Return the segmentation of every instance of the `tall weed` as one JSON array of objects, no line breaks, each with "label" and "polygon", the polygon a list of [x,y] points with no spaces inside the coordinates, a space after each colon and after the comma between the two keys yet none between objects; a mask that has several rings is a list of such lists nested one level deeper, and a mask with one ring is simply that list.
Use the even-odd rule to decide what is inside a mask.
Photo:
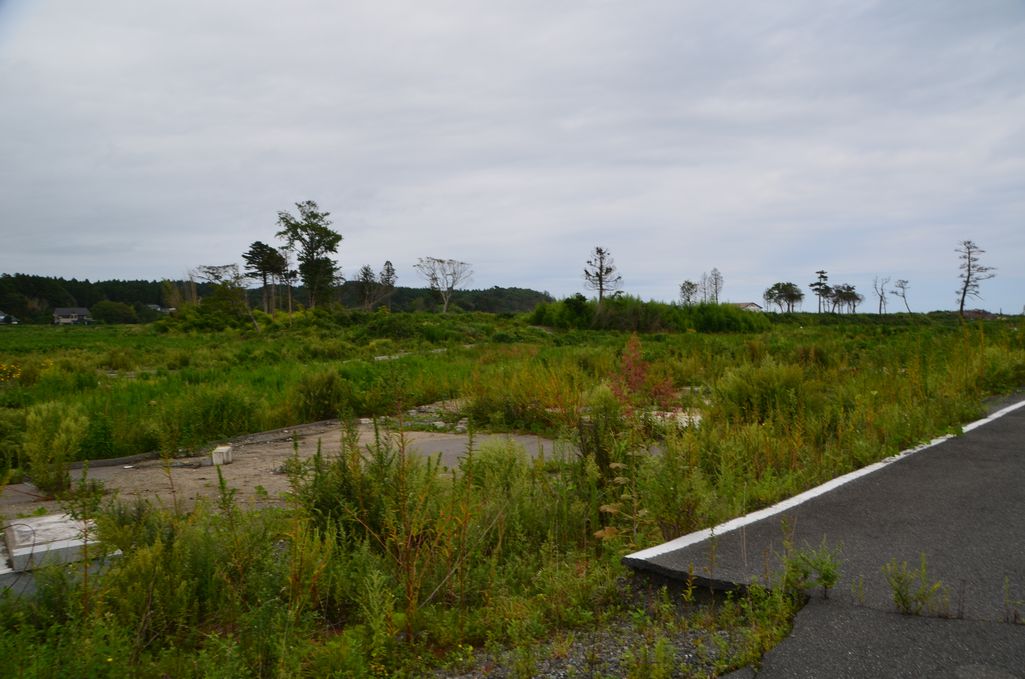
[{"label": "tall weed", "polygon": [[41,491],[53,494],[70,488],[70,462],[74,460],[88,431],[88,421],[77,407],[68,407],[55,401],[34,405],[26,412],[26,430],[24,442],[24,453],[27,460],[32,481]]}]

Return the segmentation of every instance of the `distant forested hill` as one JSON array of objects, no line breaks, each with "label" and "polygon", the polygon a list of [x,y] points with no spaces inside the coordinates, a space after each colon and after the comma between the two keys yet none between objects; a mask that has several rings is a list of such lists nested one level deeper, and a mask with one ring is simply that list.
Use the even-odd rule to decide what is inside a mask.
[{"label": "distant forested hill", "polygon": [[[53,310],[60,307],[81,307],[92,309],[100,302],[112,302],[132,307],[139,322],[147,322],[161,316],[149,306],[175,307],[194,297],[200,300],[210,295],[214,288],[213,284],[185,281],[109,280],[104,282],[14,273],[0,275],[0,311],[15,317],[24,323],[52,323]],[[452,310],[478,311],[496,313],[513,313],[532,311],[539,303],[554,301],[548,293],[515,287],[505,288],[497,287],[481,290],[457,290],[452,297]],[[429,311],[441,308],[437,294],[425,288],[397,287],[388,297],[377,305],[390,307],[394,311]],[[348,281],[334,292],[334,303],[359,309],[363,304],[358,284]],[[260,288],[249,288],[248,293],[250,303],[257,309],[261,303]],[[297,305],[306,301],[305,291],[299,286],[293,292]]]},{"label": "distant forested hill", "polygon": [[[514,287],[506,288],[496,286],[488,289],[470,290],[457,290],[453,293],[450,310],[476,311],[495,313],[515,313],[532,311],[538,304],[555,301],[550,294],[529,289]],[[398,286],[384,301],[377,305],[389,307],[394,311],[429,311],[441,309],[441,303],[437,293],[425,288],[415,288]],[[359,285],[355,282],[346,282],[340,289],[340,301],[344,306],[358,308],[363,305]]]},{"label": "distant forested hill", "polygon": [[52,323],[53,310],[60,307],[78,307],[91,308],[103,301],[123,303],[142,312],[138,320],[149,320],[160,315],[147,308],[148,304],[160,305],[162,301],[162,283],[154,281],[130,280],[116,280],[91,282],[87,280],[67,279],[15,273],[17,274],[0,274],[0,310],[16,317],[23,323]]}]

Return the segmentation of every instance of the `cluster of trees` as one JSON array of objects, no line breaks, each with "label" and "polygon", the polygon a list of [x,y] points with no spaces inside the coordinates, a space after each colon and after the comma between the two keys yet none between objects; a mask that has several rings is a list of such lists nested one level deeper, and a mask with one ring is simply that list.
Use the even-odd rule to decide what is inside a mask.
[{"label": "cluster of trees", "polygon": [[[854,285],[847,283],[832,285],[828,284],[828,274],[825,270],[816,271],[817,279],[808,286],[818,299],[818,312],[845,312],[854,313],[859,305],[864,301],[864,296],[858,293]],[[777,282],[765,290],[762,297],[769,309],[775,305],[780,312],[793,312],[804,301],[804,293],[795,282]],[[878,313],[884,313],[887,306],[887,294],[901,298],[910,314],[910,308],[907,301],[907,294],[911,284],[905,279],[896,280],[893,290],[886,290],[892,278],[876,276],[873,283],[873,288],[878,298]]]},{"label": "cluster of trees", "polygon": [[[971,240],[960,241],[955,251],[959,256],[960,262],[959,286],[956,290],[959,316],[964,317],[966,300],[971,299],[981,299],[980,290],[981,282],[995,277],[995,268],[981,264],[980,257],[985,251]],[[830,285],[826,270],[818,270],[817,279],[808,286],[818,298],[818,312],[855,312],[858,306],[865,298],[849,283]],[[908,295],[911,285],[907,279],[897,279],[889,289],[892,278],[876,276],[873,281],[873,290],[878,301],[877,310],[879,314],[886,313],[888,297],[894,297],[901,300],[907,313],[911,313]],[[780,311],[793,311],[795,306],[800,304],[804,296],[799,287],[791,282],[781,282],[769,287],[762,296],[769,306],[776,305]]]},{"label": "cluster of trees", "polygon": [[[981,264],[980,255],[985,252],[971,240],[960,241],[956,251],[961,259],[958,291],[958,313],[963,318],[966,299],[981,299],[979,292],[980,283],[995,276],[995,268]],[[583,274],[586,288],[597,291],[599,307],[608,293],[617,298],[621,293],[623,281],[607,248],[596,246],[586,262]],[[808,285],[818,299],[818,313],[854,312],[865,299],[851,283],[830,284],[827,271],[819,269],[816,280]],[[718,304],[724,283],[723,275],[716,267],[709,273],[703,273],[698,281],[686,280],[679,286],[679,303],[685,307],[701,304]],[[764,291],[763,298],[768,308],[776,307],[781,312],[793,312],[804,301],[804,293],[798,284],[789,281],[775,283]],[[873,289],[878,300],[878,314],[886,313],[888,296],[900,298],[907,312],[912,313],[907,298],[911,285],[907,279],[899,279],[889,288],[892,278],[875,276]]]},{"label": "cluster of trees", "polygon": [[[286,307],[290,312],[299,297],[311,308],[331,300],[368,311],[386,303],[407,311],[429,309],[422,290],[397,287],[395,267],[387,260],[378,273],[369,265],[362,265],[354,281],[344,282],[338,263],[330,256],[336,254],[343,237],[331,228],[330,213],[322,211],[313,200],[296,203],[297,214],[279,211],[277,236],[284,242],[279,248],[256,240],[242,256],[246,268],[233,264],[200,266],[190,273],[190,281],[108,281],[95,283],[21,274],[0,274],[0,310],[28,322],[50,322],[53,308],[81,306],[90,308],[95,320],[113,323],[145,322],[161,317],[156,306],[177,307],[186,302],[198,303],[202,297],[205,311],[252,317],[249,281],[259,281],[259,305],[266,314]],[[440,301],[443,314],[454,300],[464,309],[497,312],[529,311],[538,304],[553,301],[549,294],[518,288],[499,288],[461,293],[459,288],[472,278],[473,270],[469,262],[424,256],[413,267]],[[623,280],[608,249],[599,245],[592,250],[583,270],[584,286],[597,292],[598,308],[607,298],[618,299],[622,294]],[[966,299],[980,299],[980,282],[995,277],[994,268],[981,264],[980,255],[985,252],[971,240],[963,240],[956,249],[961,260],[958,291],[958,312],[963,318]],[[818,313],[854,312],[865,299],[851,283],[830,284],[827,271],[819,270],[809,287],[818,300]],[[688,279],[679,285],[680,306],[719,305],[725,278],[716,267],[695,281]],[[804,301],[804,293],[795,282],[775,282],[762,293],[766,306],[793,313]],[[908,313],[912,312],[907,298],[910,282],[900,278],[889,288],[891,277],[876,277],[873,282],[880,315],[886,311],[888,295],[901,299]],[[565,301],[564,315],[573,316],[580,302],[573,297]]]},{"label": "cluster of trees", "polygon": [[804,298],[804,293],[794,282],[778,282],[766,289],[763,295],[763,299],[766,303],[767,307],[774,305],[778,306],[779,312],[793,312],[796,306],[800,305]]},{"label": "cluster of trees", "polygon": [[[597,292],[599,305],[603,302],[606,296],[617,297],[622,294],[623,280],[608,249],[599,245],[594,248],[586,261],[583,273],[585,287]],[[703,272],[697,282],[686,280],[680,284],[679,292],[680,302],[683,306],[692,306],[698,304],[718,304],[724,285],[724,277],[717,268],[712,268],[711,272]]]},{"label": "cluster of trees", "polygon": [[818,312],[846,312],[855,313],[858,305],[864,301],[864,296],[858,293],[854,285],[847,283],[841,283],[833,285],[828,284],[828,275],[826,271],[820,269],[817,273],[817,280],[809,285],[814,294],[818,297]]},{"label": "cluster of trees", "polygon": [[[261,281],[261,303],[265,313],[281,308],[292,310],[296,282],[301,280],[307,303],[311,308],[317,305],[339,281],[339,265],[331,256],[337,252],[342,236],[331,228],[330,213],[321,211],[315,201],[308,200],[296,204],[297,216],[283,210],[278,213],[278,230],[275,236],[283,241],[283,245],[275,247],[258,240],[254,242],[242,256],[246,266],[244,272],[239,272],[239,278],[230,281],[234,288],[243,288],[246,277]],[[278,288],[284,288],[287,293],[283,301]]]},{"label": "cluster of trees", "polygon": [[[854,285],[847,283],[832,285],[828,284],[828,274],[825,270],[816,271],[817,279],[808,286],[818,299],[818,312],[845,312],[854,313],[865,298],[856,289]],[[776,306],[780,312],[793,312],[804,301],[804,293],[795,282],[778,282],[767,288],[763,294],[763,299],[768,307]],[[905,279],[896,280],[893,290],[887,290],[891,277],[877,277],[873,280],[873,288],[878,298],[878,313],[885,313],[887,306],[887,294],[898,297],[903,301],[906,308],[910,314],[910,308],[907,301],[907,294],[911,284]]]},{"label": "cluster of trees", "polygon": [[[0,274],[0,311],[15,318],[21,323],[48,324],[53,322],[53,310],[59,307],[86,307],[96,322],[118,324],[151,322],[167,316],[155,308],[181,308],[191,302],[201,300],[207,314],[223,313],[243,319],[249,319],[248,307],[261,308],[267,288],[245,289],[237,280],[237,265],[197,267],[192,280],[164,281],[83,281],[23,274]],[[519,313],[532,311],[539,303],[551,302],[554,298],[549,293],[525,288],[495,286],[487,289],[460,289],[453,292],[449,305],[465,311],[496,313]],[[387,292],[387,306],[399,312],[441,311],[441,301],[435,292],[425,288],[395,286]],[[359,279],[343,283],[337,293],[338,301],[346,308],[366,308],[366,286]],[[303,297],[302,287],[295,288],[297,297]],[[383,294],[378,288],[371,295]],[[375,304],[383,303],[375,296]]]},{"label": "cluster of trees", "polygon": [[370,265],[363,265],[358,274],[356,281],[361,306],[364,310],[369,311],[389,298],[394,292],[397,275],[391,262],[386,260],[380,272],[376,274]]},{"label": "cluster of trees", "polygon": [[679,291],[680,302],[685,306],[690,306],[696,304],[718,304],[724,285],[724,277],[718,269],[713,267],[711,272],[703,272],[697,282],[687,279],[680,284]]},{"label": "cluster of trees", "polygon": [[[315,201],[309,200],[296,204],[296,215],[283,211],[278,212],[278,231],[276,237],[283,240],[283,245],[276,248],[261,241],[254,242],[242,257],[246,263],[245,276],[261,281],[261,299],[263,310],[268,313],[283,306],[284,302],[278,292],[280,286],[286,290],[287,309],[292,310],[296,281],[301,281],[306,305],[311,308],[337,298],[333,296],[345,283],[338,263],[331,257],[337,252],[343,236],[331,228],[330,213],[321,210]],[[473,271],[469,263],[453,259],[422,257],[413,267],[441,300],[443,313],[447,312],[455,291],[471,278]],[[368,311],[387,302],[396,290],[397,274],[391,261],[386,261],[378,273],[368,263],[361,266],[354,282],[358,293],[358,305]],[[293,261],[299,265],[293,270]]]}]

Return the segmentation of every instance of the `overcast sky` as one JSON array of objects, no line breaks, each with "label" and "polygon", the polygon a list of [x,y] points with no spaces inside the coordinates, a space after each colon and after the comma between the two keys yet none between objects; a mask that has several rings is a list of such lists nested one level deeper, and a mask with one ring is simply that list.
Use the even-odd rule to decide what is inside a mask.
[{"label": "overcast sky", "polygon": [[852,282],[868,298],[859,310],[872,310],[873,276],[909,279],[912,310],[955,308],[959,240],[972,239],[987,251],[982,262],[998,268],[976,306],[1019,313],[1025,304],[1025,4],[1019,0],[826,1],[822,0],[564,0],[308,0],[276,1],[0,0],[0,271],[84,278],[180,278],[198,265],[237,262],[253,240],[273,242],[278,211],[315,199],[344,238],[337,257],[346,276],[391,259],[403,285],[421,285],[411,267],[422,255],[469,261],[476,271],[471,287],[523,286],[565,296],[583,290],[582,267],[595,244],[610,249],[630,295],[675,300],[680,282],[717,266],[725,278],[724,296],[731,301],[760,301],[763,289],[780,280],[806,285],[824,268],[833,282]]}]

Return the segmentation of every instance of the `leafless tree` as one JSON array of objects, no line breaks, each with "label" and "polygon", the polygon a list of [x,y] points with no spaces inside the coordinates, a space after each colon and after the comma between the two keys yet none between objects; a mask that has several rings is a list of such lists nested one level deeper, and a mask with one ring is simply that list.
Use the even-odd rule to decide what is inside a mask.
[{"label": "leafless tree", "polygon": [[453,291],[462,283],[470,279],[473,273],[472,267],[469,263],[451,259],[445,259],[430,257],[420,258],[414,266],[420,276],[424,278],[430,288],[438,293],[443,303],[443,312],[446,314]]},{"label": "leafless tree", "polygon": [[979,285],[982,281],[990,279],[996,275],[994,267],[982,265],[979,260],[979,256],[985,252],[971,240],[963,240],[955,250],[961,260],[960,268],[961,272],[959,276],[961,284],[957,292],[959,296],[959,315],[963,319],[966,298],[981,299],[979,292]]},{"label": "leafless tree", "polygon": [[722,274],[717,268],[713,268],[708,277],[708,284],[710,301],[714,304],[718,304],[723,287],[724,281]]},{"label": "leafless tree", "polygon": [[905,305],[907,311],[910,315],[911,311],[907,299],[907,292],[910,287],[909,281],[905,279],[898,279],[894,284],[894,290],[890,290],[890,294],[895,296],[901,298]]},{"label": "leafless tree", "polygon": [[622,287],[622,277],[618,272],[609,250],[600,246],[596,246],[586,264],[583,273],[586,287],[598,291],[598,301],[600,305],[606,294],[618,290]]},{"label": "leafless tree", "polygon": [[298,280],[299,272],[293,268],[292,251],[289,247],[279,247],[278,252],[281,256],[280,262],[281,268],[277,274],[280,281],[286,284],[287,292],[287,307],[289,315],[289,323],[291,323],[291,315],[293,311],[293,292],[295,285]]},{"label": "leafless tree", "polygon": [[706,272],[702,272],[701,276],[698,283],[698,294],[702,303],[707,303],[710,298],[710,290],[709,277]]},{"label": "leafless tree", "polygon": [[891,279],[890,277],[883,277],[875,276],[873,282],[873,289],[878,298],[878,313],[883,314],[886,309],[886,296],[887,292],[886,287],[889,283]]}]

